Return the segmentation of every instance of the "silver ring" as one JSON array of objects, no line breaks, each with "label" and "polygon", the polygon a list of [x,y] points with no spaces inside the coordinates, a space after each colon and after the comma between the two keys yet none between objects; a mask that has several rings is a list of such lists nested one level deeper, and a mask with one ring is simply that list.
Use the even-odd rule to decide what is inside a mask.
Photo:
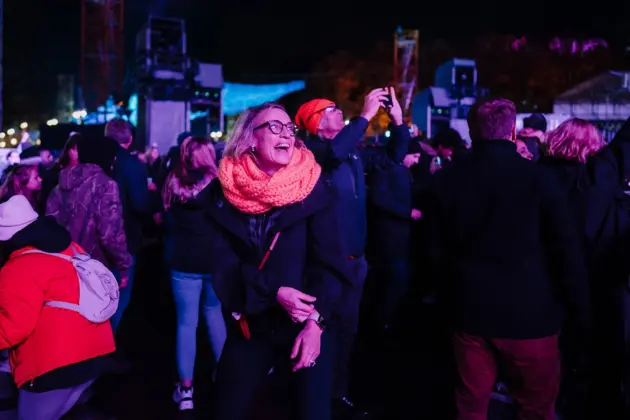
[{"label": "silver ring", "polygon": [[316,361],[315,360],[311,360],[309,366],[310,367],[312,368],[313,367],[316,365]]}]

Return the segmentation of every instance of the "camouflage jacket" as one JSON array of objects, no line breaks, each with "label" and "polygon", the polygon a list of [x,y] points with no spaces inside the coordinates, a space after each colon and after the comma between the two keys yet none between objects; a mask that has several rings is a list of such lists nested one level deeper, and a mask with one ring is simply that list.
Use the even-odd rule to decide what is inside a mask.
[{"label": "camouflage jacket", "polygon": [[47,201],[46,212],[53,217],[70,232],[72,239],[95,258],[110,268],[119,270],[124,277],[132,262],[132,257],[128,251],[123,223],[121,202],[117,183],[109,177],[105,173],[99,166],[92,164],[80,164],[60,171],[59,185],[53,189]]}]

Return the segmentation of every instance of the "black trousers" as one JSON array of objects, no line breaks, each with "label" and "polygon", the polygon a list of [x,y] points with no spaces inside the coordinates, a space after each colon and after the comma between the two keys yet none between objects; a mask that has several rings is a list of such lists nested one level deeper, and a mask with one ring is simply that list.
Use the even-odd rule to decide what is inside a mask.
[{"label": "black trousers", "polygon": [[[250,319],[251,340],[245,339],[235,322],[230,322],[227,339],[218,366],[215,388],[214,420],[241,420],[246,418],[251,408],[251,404],[258,388],[273,366],[278,370],[291,368],[292,362],[290,355],[294,341],[302,326],[292,324],[287,315],[285,320],[278,321],[277,317]],[[331,407],[335,341],[334,327],[329,326],[321,337],[321,352],[314,367],[302,369],[292,374],[294,385],[288,392],[294,391],[293,397],[297,413],[291,417],[300,420],[331,420]]]},{"label": "black trousers", "polygon": [[339,323],[337,331],[338,337],[337,351],[335,365],[335,373],[333,393],[333,398],[340,398],[348,396],[349,367],[348,368],[357,331],[359,322],[360,305],[363,293],[363,288],[367,274],[368,266],[365,257],[361,257],[353,260],[353,272],[355,275],[354,287],[346,287],[342,295],[340,306]]},{"label": "black trousers", "polygon": [[630,413],[630,292],[627,284],[621,281],[614,285],[601,286],[592,288],[593,314],[593,350],[590,356],[590,378],[588,389],[590,395],[588,411],[589,418],[593,419],[614,418],[629,418]]},{"label": "black trousers", "polygon": [[376,324],[379,329],[390,325],[396,320],[401,308],[401,306],[409,290],[410,272],[410,265],[408,260],[404,256],[391,258],[387,261],[383,262],[382,266],[378,273],[378,278],[379,286],[377,290],[380,292],[374,309],[376,312]]}]

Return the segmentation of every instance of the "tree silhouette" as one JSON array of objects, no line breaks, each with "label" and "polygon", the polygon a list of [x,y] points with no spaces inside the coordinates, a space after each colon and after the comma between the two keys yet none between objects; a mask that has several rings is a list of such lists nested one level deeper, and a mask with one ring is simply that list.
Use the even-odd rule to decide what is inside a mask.
[{"label": "tree silhouette", "polygon": [[[391,83],[393,77],[392,48],[392,43],[380,42],[372,48],[367,50],[352,52],[345,50],[336,51],[325,57],[320,62],[316,64],[314,73],[309,82],[309,90],[316,96],[327,98],[335,102],[348,119],[359,115],[362,109],[365,96],[373,89],[386,86]],[[371,121],[369,133],[376,132],[382,132],[389,121],[385,113],[381,112]]]}]

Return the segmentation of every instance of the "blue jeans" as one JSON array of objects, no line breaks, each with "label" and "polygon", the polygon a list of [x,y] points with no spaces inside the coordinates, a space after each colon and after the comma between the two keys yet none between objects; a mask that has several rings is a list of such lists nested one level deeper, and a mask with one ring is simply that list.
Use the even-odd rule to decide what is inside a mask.
[{"label": "blue jeans", "polygon": [[196,333],[198,325],[200,306],[207,325],[210,343],[215,357],[215,363],[219,360],[226,338],[226,326],[223,316],[220,302],[213,288],[212,277],[208,274],[185,273],[171,270],[171,282],[176,306],[177,318],[176,351],[176,358],[180,380],[193,379],[195,358],[196,358]]},{"label": "blue jeans", "polygon": [[[123,315],[130,302],[132,292],[133,282],[135,275],[136,256],[134,255],[132,259],[132,263],[130,268],[128,272],[128,282],[126,287],[120,289],[119,296],[119,302],[117,310],[110,320],[112,329],[115,335],[121,321]],[[112,271],[120,283],[120,273],[116,270],[112,270]]]}]

